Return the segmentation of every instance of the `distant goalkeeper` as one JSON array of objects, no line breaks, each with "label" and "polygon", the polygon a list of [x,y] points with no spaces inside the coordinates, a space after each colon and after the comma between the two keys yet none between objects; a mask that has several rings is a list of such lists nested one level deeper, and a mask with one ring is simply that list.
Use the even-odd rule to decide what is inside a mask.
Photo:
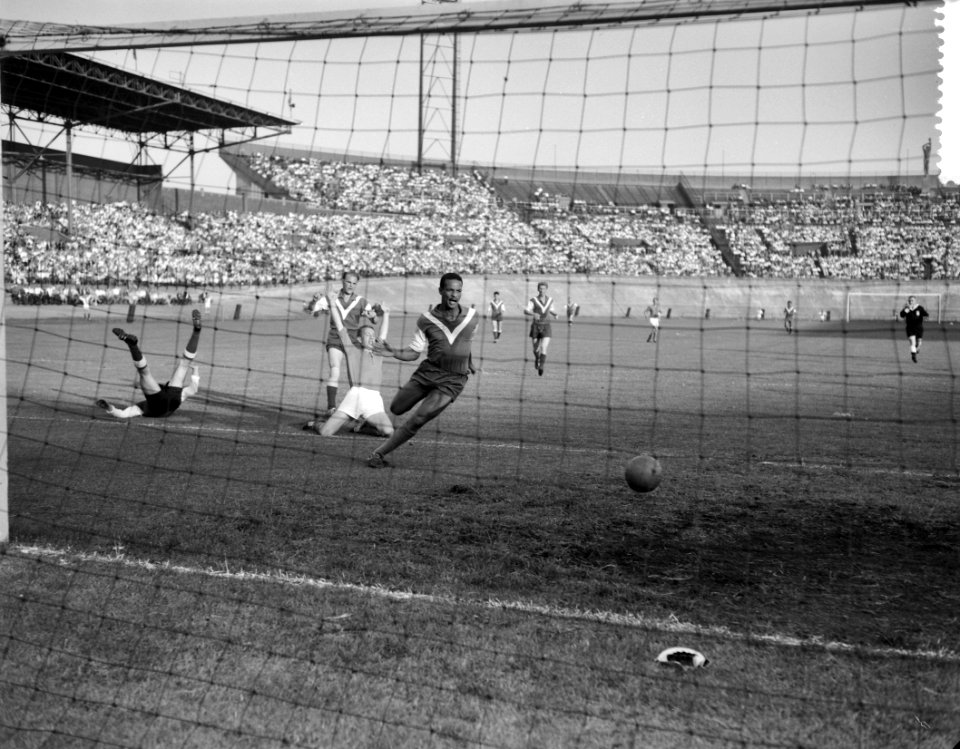
[{"label": "distant goalkeeper", "polygon": [[[193,364],[196,354],[202,325],[200,312],[195,309],[192,313],[193,330],[171,379],[165,385],[160,385],[151,373],[146,360],[139,347],[139,340],[135,335],[129,334],[120,328],[114,328],[113,333],[128,346],[139,377],[140,387],[144,394],[145,400],[121,409],[102,399],[95,402],[97,406],[116,418],[125,419],[138,417],[161,418],[169,416],[175,412],[185,400],[195,395],[199,389],[199,368]],[[189,372],[190,384],[184,387]]]},{"label": "distant goalkeeper", "polygon": [[905,321],[906,335],[910,344],[910,352],[912,361],[916,364],[923,337],[923,320],[930,316],[922,305],[918,304],[916,296],[910,295],[905,306],[900,310],[899,317]]}]

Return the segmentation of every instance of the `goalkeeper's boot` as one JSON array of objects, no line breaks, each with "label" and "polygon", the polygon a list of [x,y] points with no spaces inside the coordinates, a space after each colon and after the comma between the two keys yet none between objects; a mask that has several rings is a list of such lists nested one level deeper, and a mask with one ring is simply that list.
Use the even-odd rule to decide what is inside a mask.
[{"label": "goalkeeper's boot", "polygon": [[138,339],[135,335],[126,333],[122,328],[114,328],[112,331],[118,339],[130,345],[138,345]]}]

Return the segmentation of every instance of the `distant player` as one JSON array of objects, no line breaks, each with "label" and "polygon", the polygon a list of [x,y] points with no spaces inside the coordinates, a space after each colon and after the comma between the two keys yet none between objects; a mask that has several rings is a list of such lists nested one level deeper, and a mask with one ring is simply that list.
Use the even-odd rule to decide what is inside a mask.
[{"label": "distant player", "polygon": [[572,299],[568,298],[567,304],[565,308],[566,319],[568,325],[572,325],[573,320],[577,313],[578,307],[573,301]]},{"label": "distant player", "polygon": [[908,297],[907,303],[901,310],[899,314],[900,318],[905,320],[906,330],[906,334],[910,344],[910,348],[911,358],[913,362],[917,362],[917,355],[922,344],[923,332],[923,319],[930,316],[923,306],[918,304],[915,296],[912,295]]},{"label": "distant player", "polygon": [[[184,401],[196,394],[199,389],[199,368],[193,364],[196,355],[201,327],[201,316],[199,310],[193,310],[192,315],[193,332],[171,378],[165,385],[160,385],[153,376],[139,347],[137,337],[118,328],[113,329],[113,333],[128,346],[139,377],[140,387],[145,396],[145,400],[122,409],[114,406],[103,399],[96,401],[96,405],[112,416],[123,419],[138,417],[159,418],[166,417],[174,413]],[[189,370],[192,370],[190,386],[183,387]]]},{"label": "distant player", "polygon": [[475,372],[471,357],[472,340],[479,321],[475,308],[464,308],[460,303],[463,281],[458,273],[445,273],[440,280],[440,303],[419,317],[413,339],[405,349],[396,350],[384,341],[377,344],[377,349],[402,361],[415,361],[426,351],[426,358],[397,393],[390,406],[391,413],[398,416],[416,408],[412,415],[374,451],[368,461],[370,467],[379,468],[389,465],[384,457],[415,436],[423,426],[440,415],[463,391],[469,375]]},{"label": "distant player", "polygon": [[549,315],[557,319],[558,315],[554,308],[554,300],[547,295],[548,282],[540,282],[537,286],[537,296],[530,299],[524,311],[524,315],[533,317],[530,330],[530,337],[532,341],[535,367],[539,376],[543,375],[550,341],[552,336],[552,330]]},{"label": "distant player", "polygon": [[654,297],[650,306],[645,309],[651,329],[646,341],[657,343],[659,334],[661,310],[658,298]]},{"label": "distant player", "polygon": [[784,309],[784,328],[788,334],[792,334],[794,327],[794,323],[796,316],[797,310],[793,305],[792,300],[788,300]]},{"label": "distant player", "polygon": [[494,342],[496,343],[502,334],[502,322],[505,305],[501,299],[498,291],[493,292],[493,298],[490,304],[490,310],[491,324]]},{"label": "distant player", "polygon": [[[315,301],[308,307],[316,316],[319,312],[328,311],[332,305],[337,306],[348,340],[356,341],[361,319],[373,315],[373,309],[367,299],[355,293],[360,277],[356,272],[346,271],[342,274],[342,286],[337,296],[331,301],[324,295],[315,295]],[[326,381],[327,415],[332,416],[335,412],[341,368],[345,355],[345,344],[331,316],[330,325],[326,341],[326,350],[328,358],[329,375]]]},{"label": "distant player", "polygon": [[[359,431],[365,425],[374,429],[378,435],[387,437],[394,433],[394,428],[386,413],[381,393],[383,357],[374,351],[377,336],[372,319],[364,318],[359,322],[358,339],[355,344],[345,331],[337,304],[328,304],[333,322],[346,345],[344,352],[350,388],[333,414],[325,421],[308,421],[303,428],[317,432],[322,436],[333,436],[349,421],[355,421],[354,431]],[[389,310],[383,306],[379,333],[381,338],[388,334],[389,324]]]},{"label": "distant player", "polygon": [[91,306],[96,298],[95,292],[89,290],[85,290],[80,292],[79,300],[83,308],[82,316],[84,320],[91,320]]}]

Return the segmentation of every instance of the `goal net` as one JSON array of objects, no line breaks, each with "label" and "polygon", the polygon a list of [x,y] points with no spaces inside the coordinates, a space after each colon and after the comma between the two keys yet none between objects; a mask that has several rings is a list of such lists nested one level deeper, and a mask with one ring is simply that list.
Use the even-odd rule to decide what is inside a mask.
[{"label": "goal net", "polygon": [[[960,653],[955,616],[960,532],[956,349],[957,190],[939,178],[939,11],[933,3],[485,2],[402,4],[313,12],[212,19],[91,4],[88,27],[54,15],[0,21],[6,409],[0,545],[0,745],[475,747],[947,746],[956,741]],[[888,320],[911,293],[929,310],[922,349],[911,351],[899,325],[849,325],[848,320]],[[658,459],[663,480],[652,493],[635,493],[623,479],[626,462],[643,453]]]}]

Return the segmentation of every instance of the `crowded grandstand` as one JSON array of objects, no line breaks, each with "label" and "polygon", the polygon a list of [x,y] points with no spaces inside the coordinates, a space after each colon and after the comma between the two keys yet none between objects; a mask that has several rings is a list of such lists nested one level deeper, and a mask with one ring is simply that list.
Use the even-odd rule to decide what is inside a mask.
[{"label": "crowded grandstand", "polygon": [[[578,274],[632,276],[717,276],[738,274],[756,278],[827,278],[853,280],[952,279],[960,276],[952,255],[959,235],[957,193],[935,194],[897,185],[827,185],[754,196],[745,185],[734,185],[724,199],[705,206],[684,206],[664,201],[643,205],[590,202],[546,190],[529,179],[524,201],[505,195],[498,185],[507,184],[476,168],[456,175],[444,170],[250,152],[246,157],[251,172],[306,210],[175,213],[168,215],[135,202],[79,203],[72,207],[69,227],[66,203],[6,203],[4,210],[6,284],[14,302],[72,302],[87,293],[103,301],[175,303],[188,288],[309,284],[337,277],[343,267],[354,267],[367,276],[435,275],[452,266],[470,274]],[[720,245],[726,243],[734,263],[725,262]]]}]

